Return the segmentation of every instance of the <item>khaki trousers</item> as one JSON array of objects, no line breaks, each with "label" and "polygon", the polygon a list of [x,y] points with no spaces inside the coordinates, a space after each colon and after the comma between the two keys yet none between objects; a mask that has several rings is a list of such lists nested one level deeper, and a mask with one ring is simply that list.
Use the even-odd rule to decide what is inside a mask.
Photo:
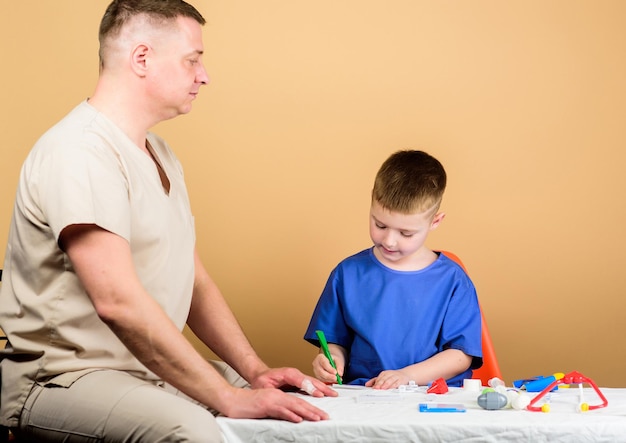
[{"label": "khaki trousers", "polygon": [[[111,370],[97,370],[81,377],[68,387],[62,387],[55,385],[37,384],[30,393],[21,416],[19,428],[15,431],[21,441],[34,442],[99,443],[118,442],[139,443],[192,442],[197,443],[222,442],[222,437],[213,412],[168,385],[151,383],[124,372]],[[239,387],[247,387],[247,383],[232,368],[221,362],[211,362],[230,383]]]}]

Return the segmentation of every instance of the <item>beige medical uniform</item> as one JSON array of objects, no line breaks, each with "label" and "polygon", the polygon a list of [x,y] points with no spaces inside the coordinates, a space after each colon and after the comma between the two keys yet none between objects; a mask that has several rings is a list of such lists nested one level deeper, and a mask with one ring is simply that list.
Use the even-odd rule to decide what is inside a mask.
[{"label": "beige medical uniform", "polygon": [[[115,413],[101,408],[118,408],[122,398],[131,400],[128,409],[143,408],[129,418],[129,411],[117,412],[131,423],[121,424],[130,428],[121,432],[123,441],[195,441],[194,437],[162,436],[172,430],[159,428],[155,431],[160,437],[136,431],[144,425],[154,427],[150,415],[165,409],[165,415],[155,418],[161,423],[171,417],[174,422],[194,413],[197,421],[207,420],[207,411],[185,400],[166,401],[169,396],[159,379],[138,361],[99,318],[78,279],[67,256],[57,245],[61,230],[72,224],[94,224],[126,239],[129,243],[138,276],[146,290],[157,301],[180,330],[184,327],[190,307],[194,273],[193,257],[195,241],[194,225],[181,166],[167,144],[153,133],[148,136],[149,144],[170,182],[169,192],[163,185],[153,159],[140,149],[114,124],[85,101],[41,137],[27,158],[21,171],[7,249],[0,298],[0,325],[10,339],[1,364],[2,385],[0,419],[3,424],[16,427],[23,408],[27,404],[20,426],[50,428],[62,435],[66,421],[84,421],[94,429],[76,428],[69,433],[85,434],[85,441],[109,441],[101,436],[121,425],[103,421],[115,420]],[[42,425],[37,407],[40,401],[49,410]],[[175,415],[168,412],[173,403],[179,412]],[[207,423],[205,431],[215,432],[212,424]],[[56,387],[47,394],[43,387]]]}]

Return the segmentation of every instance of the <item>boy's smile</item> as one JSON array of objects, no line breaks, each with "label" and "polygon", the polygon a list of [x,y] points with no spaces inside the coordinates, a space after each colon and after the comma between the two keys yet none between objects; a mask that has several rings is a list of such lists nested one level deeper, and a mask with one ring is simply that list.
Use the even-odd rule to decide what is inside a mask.
[{"label": "boy's smile", "polygon": [[433,214],[432,209],[424,212],[407,214],[390,211],[382,207],[377,201],[372,201],[370,216],[370,236],[374,244],[374,254],[385,266],[398,270],[417,270],[422,269],[434,261],[433,253],[424,246],[425,241],[429,232],[437,227],[446,214],[440,213]]}]

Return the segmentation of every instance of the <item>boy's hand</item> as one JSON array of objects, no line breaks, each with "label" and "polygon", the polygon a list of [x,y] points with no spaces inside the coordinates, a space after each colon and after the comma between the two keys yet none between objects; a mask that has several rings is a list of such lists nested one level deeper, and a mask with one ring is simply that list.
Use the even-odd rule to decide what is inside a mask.
[{"label": "boy's hand", "polygon": [[381,372],[378,376],[371,379],[366,382],[365,386],[374,388],[375,389],[391,389],[396,388],[401,385],[407,385],[410,381],[409,377],[399,370],[387,370]]},{"label": "boy's hand", "polygon": [[329,361],[323,353],[319,353],[315,358],[312,363],[314,373],[315,377],[322,381],[326,383],[332,384],[337,382],[336,374],[339,373],[340,377],[344,376],[343,375],[343,365],[341,362],[342,359],[338,358],[333,355],[333,358],[337,367],[337,371],[333,368]]}]

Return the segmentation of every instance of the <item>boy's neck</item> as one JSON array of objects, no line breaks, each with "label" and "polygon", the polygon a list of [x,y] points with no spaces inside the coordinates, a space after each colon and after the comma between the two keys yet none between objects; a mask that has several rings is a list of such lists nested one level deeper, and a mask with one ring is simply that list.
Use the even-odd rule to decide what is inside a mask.
[{"label": "boy's neck", "polygon": [[425,247],[422,248],[414,254],[410,256],[394,262],[385,259],[375,246],[373,250],[374,255],[380,263],[389,268],[398,271],[419,271],[428,267],[438,259],[438,254]]}]

